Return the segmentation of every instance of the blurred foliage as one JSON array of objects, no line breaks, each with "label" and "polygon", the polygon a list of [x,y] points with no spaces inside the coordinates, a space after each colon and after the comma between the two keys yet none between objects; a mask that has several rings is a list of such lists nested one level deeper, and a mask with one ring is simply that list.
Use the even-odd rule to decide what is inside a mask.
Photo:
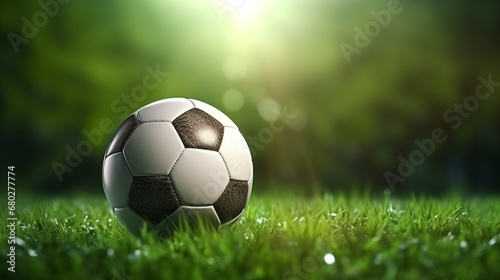
[{"label": "blurred foliage", "polygon": [[[74,0],[57,6],[57,10],[26,44],[20,44],[17,54],[9,39],[9,34],[23,35],[24,18],[33,23],[36,14],[44,11],[38,2],[2,2],[0,9],[0,28],[4,39],[0,44],[1,69],[0,88],[1,92],[3,163],[17,165],[27,185],[42,192],[90,185],[92,190],[100,190],[100,172],[102,156],[112,133],[104,133],[103,139],[73,172],[64,174],[64,181],[59,184],[52,167],[54,161],[64,164],[68,146],[74,148],[85,138],[81,131],[98,129],[101,119],[110,118],[116,127],[126,116],[113,105],[120,104],[130,113],[151,102],[170,97],[196,98],[218,107],[236,122],[247,139],[261,135],[263,130],[270,128],[269,115],[273,107],[278,107],[296,116],[285,130],[272,134],[273,138],[254,153],[257,189],[277,185],[304,187],[312,191],[323,186],[342,188],[358,184],[386,188],[385,171],[397,172],[399,154],[407,157],[416,147],[413,140],[428,138],[435,127],[443,128],[449,137],[404,183],[396,186],[398,192],[413,189],[438,192],[453,187],[488,190],[499,183],[498,168],[500,132],[498,90],[455,131],[443,119],[443,113],[475,92],[479,76],[492,75],[494,81],[500,81],[499,3],[491,1],[401,1],[402,12],[392,15],[389,23],[348,63],[339,45],[343,42],[354,45],[355,27],[363,28],[374,19],[371,12],[387,9],[388,1],[235,1],[217,5],[211,0],[83,1]],[[122,98],[143,82],[148,67],[170,73],[168,77],[141,100],[127,104]],[[242,106],[230,104],[240,99],[243,95]],[[228,99],[228,89],[234,96]]]}]

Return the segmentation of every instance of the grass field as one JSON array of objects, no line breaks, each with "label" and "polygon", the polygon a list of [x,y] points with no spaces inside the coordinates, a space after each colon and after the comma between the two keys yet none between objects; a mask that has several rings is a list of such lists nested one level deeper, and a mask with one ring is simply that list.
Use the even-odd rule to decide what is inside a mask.
[{"label": "grass field", "polygon": [[[233,227],[217,232],[203,228],[196,232],[186,230],[178,232],[173,238],[162,240],[145,233],[142,239],[137,239],[126,232],[109,211],[107,203],[103,195],[94,197],[57,198],[35,202],[18,202],[16,215],[19,221],[17,230],[16,273],[7,272],[8,265],[3,261],[1,279],[45,279],[146,279],[150,280],[165,279],[368,279],[500,279],[500,198],[477,198],[465,199],[455,196],[440,199],[420,198],[397,199],[389,197],[371,198],[367,195],[337,196],[326,195],[309,199],[291,196],[254,195],[242,218]],[[2,261],[7,257],[7,227],[1,226]],[[6,211],[2,211],[1,221],[7,221]]]}]

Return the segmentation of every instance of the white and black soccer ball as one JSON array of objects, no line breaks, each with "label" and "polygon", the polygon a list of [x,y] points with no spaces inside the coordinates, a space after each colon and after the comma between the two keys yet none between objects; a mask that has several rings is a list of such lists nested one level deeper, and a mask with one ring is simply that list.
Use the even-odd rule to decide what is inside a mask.
[{"label": "white and black soccer ball", "polygon": [[172,232],[182,219],[195,223],[200,218],[209,222],[216,228],[235,222],[241,215],[249,200],[253,181],[253,166],[250,151],[244,138],[233,121],[220,111],[212,106],[197,100],[180,98],[172,98],[158,101],[143,107],[128,117],[117,129],[105,153],[103,164],[103,186],[105,194],[113,212],[120,222],[124,226],[135,236],[139,236],[141,228],[145,222],[149,228],[168,235]]}]

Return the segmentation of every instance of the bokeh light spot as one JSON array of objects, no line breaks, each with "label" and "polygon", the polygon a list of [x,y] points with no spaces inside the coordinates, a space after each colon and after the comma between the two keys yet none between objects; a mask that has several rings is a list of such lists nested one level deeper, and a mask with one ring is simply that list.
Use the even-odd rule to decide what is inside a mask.
[{"label": "bokeh light spot", "polygon": [[325,253],[324,259],[325,263],[329,264],[333,264],[335,262],[335,258],[333,254],[329,253],[327,253],[326,255]]},{"label": "bokeh light spot", "polygon": [[277,119],[277,115],[279,114],[280,106],[278,102],[273,99],[268,97],[261,100],[258,105],[257,108],[259,114],[264,120],[269,121],[273,121]]}]

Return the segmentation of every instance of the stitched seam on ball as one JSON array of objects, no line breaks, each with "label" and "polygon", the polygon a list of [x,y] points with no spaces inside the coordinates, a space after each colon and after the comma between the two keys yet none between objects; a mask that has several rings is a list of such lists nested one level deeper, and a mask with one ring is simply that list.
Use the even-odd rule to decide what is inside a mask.
[{"label": "stitched seam on ball", "polygon": [[125,138],[125,139],[122,146],[119,151],[109,154],[108,154],[106,158],[107,158],[112,155],[119,153],[123,153],[125,146],[128,141],[132,135],[135,130],[140,126],[138,125],[131,130],[130,135],[129,137]]},{"label": "stitched seam on ball", "polygon": [[122,153],[124,151],[122,150],[123,151],[118,151],[107,155],[106,158],[106,159],[112,155],[119,153]]},{"label": "stitched seam on ball", "polygon": [[139,127],[140,123],[139,125],[135,126],[131,131],[128,136],[124,139],[122,146],[120,150],[123,151],[126,145],[135,131]]},{"label": "stitched seam on ball", "polygon": [[151,123],[160,122],[173,123],[170,121],[156,120],[152,121],[150,121],[144,122],[142,123]]},{"label": "stitched seam on ball", "polygon": [[[236,123],[234,127],[232,126],[227,125],[223,125],[224,128],[227,128],[225,127],[235,129],[239,132],[239,129],[236,125]],[[220,122],[219,119],[218,121]]]},{"label": "stitched seam on ball", "polygon": [[185,147],[174,163],[171,168],[169,174],[171,174],[174,168],[179,160],[186,149]]},{"label": "stitched seam on ball", "polygon": [[195,104],[192,100],[193,99],[186,99],[189,100],[191,102],[194,108],[197,108]]},{"label": "stitched seam on ball", "polygon": [[[225,166],[225,169],[227,173],[230,180],[232,179],[230,174],[228,166],[224,159],[224,158],[220,152],[220,151],[218,151],[219,155],[220,155],[223,162]],[[218,149],[220,150],[220,148]]]},{"label": "stitched seam on ball", "polygon": [[141,124],[141,123],[137,114],[135,113],[131,114],[134,115],[135,119],[137,120],[138,124],[134,126],[132,130],[128,133],[127,137],[124,138],[123,142],[120,147],[120,151],[124,152],[123,151],[127,143],[135,131]]}]

